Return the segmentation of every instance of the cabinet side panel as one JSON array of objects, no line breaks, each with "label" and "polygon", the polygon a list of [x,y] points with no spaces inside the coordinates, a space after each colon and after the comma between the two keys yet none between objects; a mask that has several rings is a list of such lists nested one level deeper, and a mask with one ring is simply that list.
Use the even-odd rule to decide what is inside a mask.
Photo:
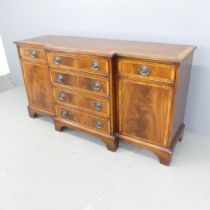
[{"label": "cabinet side panel", "polygon": [[116,58],[114,57],[110,58],[109,58],[108,62],[109,66],[109,82],[110,96],[109,94],[110,100],[110,111],[111,119],[110,117],[111,123],[111,132],[112,136],[113,134],[114,136],[117,131],[116,118],[116,70],[115,72],[116,68],[115,63]]},{"label": "cabinet side panel", "polygon": [[171,143],[176,133],[184,121],[185,110],[187,98],[189,82],[190,78],[191,67],[192,65],[193,53],[192,53],[177,67],[176,78],[175,97],[173,113],[172,133],[171,134],[170,143]]}]

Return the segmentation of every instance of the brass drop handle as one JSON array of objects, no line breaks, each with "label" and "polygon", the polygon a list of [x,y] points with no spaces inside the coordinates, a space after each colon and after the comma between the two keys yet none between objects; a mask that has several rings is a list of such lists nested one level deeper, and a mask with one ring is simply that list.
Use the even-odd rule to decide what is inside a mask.
[{"label": "brass drop handle", "polygon": [[60,83],[64,83],[64,76],[61,74],[57,74],[56,77],[56,81]]},{"label": "brass drop handle", "polygon": [[102,110],[102,104],[98,102],[94,102],[94,106],[95,110],[99,111]]},{"label": "brass drop handle", "polygon": [[66,97],[66,94],[61,92],[59,95],[59,97],[60,101],[64,101]]},{"label": "brass drop handle", "polygon": [[102,86],[101,85],[99,82],[93,82],[92,81],[91,86],[93,90],[97,90],[97,91],[101,89]]},{"label": "brass drop handle", "polygon": [[98,71],[100,69],[100,65],[97,61],[93,61],[91,64],[91,69],[95,71]]},{"label": "brass drop handle", "polygon": [[64,119],[65,118],[69,117],[69,112],[65,110],[64,109],[61,113],[61,115]]},{"label": "brass drop handle", "polygon": [[95,127],[99,129],[101,129],[103,127],[103,123],[101,121],[97,120],[95,123]]},{"label": "brass drop handle", "polygon": [[57,57],[54,57],[53,62],[54,60],[54,63],[58,65],[59,64],[61,63],[61,58],[59,56],[55,56]]},{"label": "brass drop handle", "polygon": [[143,65],[139,67],[138,70],[141,75],[145,76],[149,75],[150,71],[151,71],[150,67]]},{"label": "brass drop handle", "polygon": [[31,58],[33,58],[33,59],[37,57],[37,52],[34,50],[32,50],[30,54]]}]

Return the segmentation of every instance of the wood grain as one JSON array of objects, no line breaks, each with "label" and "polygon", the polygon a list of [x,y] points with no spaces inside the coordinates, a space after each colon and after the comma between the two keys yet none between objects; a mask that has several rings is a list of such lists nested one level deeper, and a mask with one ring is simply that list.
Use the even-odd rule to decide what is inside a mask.
[{"label": "wood grain", "polygon": [[[169,65],[160,63],[148,62],[135,59],[136,60],[130,59],[119,59],[118,62],[118,66],[119,74],[128,75],[133,77],[147,80],[151,80],[164,82],[169,83],[174,83],[175,75],[175,68],[177,68],[173,65]],[[139,69],[139,68],[143,66],[145,66],[149,68],[150,70],[149,74],[145,76],[140,74]]]},{"label": "wood grain", "polygon": [[[76,108],[85,112],[91,113],[95,115],[106,117],[109,117],[110,115],[109,99],[98,97],[92,95],[88,95],[81,92],[82,93],[78,94],[78,91],[67,90],[63,88],[59,88],[55,87],[54,90],[54,98],[56,103],[66,106],[70,106],[71,107]],[[97,103],[101,105],[101,109],[99,110],[98,111],[95,107],[96,102]],[[61,99],[61,95],[62,93],[64,97],[62,98]]]},{"label": "wood grain", "polygon": [[[46,63],[46,55],[44,50],[43,49],[33,48],[35,47],[28,48],[24,47],[20,47],[19,50],[20,57],[23,61],[24,60],[37,63],[44,64]],[[31,55],[32,51],[35,51],[36,55],[36,57],[32,58]]]},{"label": "wood grain", "polygon": [[171,127],[171,134],[170,138],[169,145],[171,144],[173,139],[177,132],[177,131],[184,121],[186,104],[187,101],[188,89],[190,78],[191,68],[192,64],[193,54],[192,54],[185,59],[183,61],[177,68],[176,79],[176,84],[174,88],[174,95],[175,93],[173,108],[173,112],[171,118],[173,119]]},{"label": "wood grain", "polygon": [[[63,87],[78,89],[83,89],[81,90],[87,91],[91,94],[92,93],[104,95],[109,96],[109,81],[106,80],[106,79],[95,77],[90,76],[86,74],[87,75],[76,74],[73,72],[68,71],[64,71],[60,69],[51,69],[51,78],[52,82]],[[59,83],[56,78],[57,76],[58,75],[62,75],[64,79],[64,81],[63,83]],[[93,87],[94,82],[95,83],[99,83],[101,86],[102,87],[98,90],[95,90]]]},{"label": "wood grain", "polygon": [[[71,69],[83,71],[90,73],[93,73],[94,75],[98,74],[107,75],[109,74],[108,61],[106,58],[97,56],[79,55],[78,55],[74,53],[63,53],[53,52],[49,52],[47,53],[48,61],[49,65],[55,67],[71,68]],[[94,70],[91,66],[92,62],[97,62],[100,66],[98,70]],[[55,57],[59,57],[61,60],[60,64],[55,64],[54,59]]]},{"label": "wood grain", "polygon": [[157,85],[149,83],[138,82],[130,80],[120,77],[119,86],[119,117],[119,132],[122,134],[152,143],[162,146],[167,146],[168,140],[168,128],[169,124],[171,107],[173,94],[173,89],[170,87],[162,85]]},{"label": "wood grain", "polygon": [[88,127],[83,126],[79,124],[76,124],[70,121],[67,122],[57,118],[54,118],[54,120],[55,130],[60,131],[61,131],[66,128],[70,128],[82,131],[88,133],[89,133],[95,136],[100,137],[100,138],[106,145],[107,149],[113,152],[115,152],[118,148],[119,144],[119,140],[116,136],[107,134],[102,132],[99,132],[96,130],[91,129]]},{"label": "wood grain", "polygon": [[30,105],[46,110],[50,112],[54,112],[54,104],[52,92],[52,89],[50,81],[50,75],[48,67],[44,65],[41,65],[22,61],[21,63],[25,84],[27,88],[27,92]]},{"label": "wood grain", "polygon": [[[55,129],[60,131],[65,127],[81,130],[100,137],[110,151],[115,151],[118,147],[118,142],[121,140],[141,148],[147,149],[155,153],[159,158],[161,163],[165,165],[169,165],[171,161],[174,148],[178,140],[182,139],[184,131],[184,115],[193,54],[195,46],[154,43],[99,39],[75,37],[53,36],[44,36],[16,42],[29,101],[28,111],[30,117],[36,118],[39,114],[54,117]],[[149,70],[147,75],[143,75],[139,68],[145,65]],[[100,65],[97,71],[92,68],[92,62],[96,62]],[[101,88],[94,90],[93,83],[99,83]],[[100,103],[102,108],[97,111],[94,103]],[[60,63],[56,64],[54,60],[57,55],[60,59]],[[62,80],[58,80],[57,75],[62,76]],[[32,51],[35,51],[35,57],[32,56]],[[61,93],[64,94],[61,98]]]},{"label": "wood grain", "polygon": [[155,43],[132,41],[116,40],[78,37],[62,36],[47,35],[45,36],[36,37],[34,38],[15,42],[17,45],[28,46],[28,45],[33,46],[40,46],[48,50],[54,50],[67,52],[71,52],[83,54],[88,54],[101,55],[109,57],[115,56],[133,57],[137,58],[154,60],[180,63],[186,57],[193,52],[197,48],[194,46],[173,44]]},{"label": "wood grain", "polygon": [[[97,130],[98,132],[109,133],[110,133],[110,122],[108,119],[100,117],[97,117],[84,112],[79,111],[71,108],[58,105],[56,105],[56,115],[61,121],[65,121],[68,125],[68,121],[69,122],[87,127],[93,130]],[[63,110],[64,111],[67,111],[69,115],[68,117],[64,118],[62,115]],[[98,120],[99,121],[102,123],[102,127],[100,128],[96,128],[96,124]]]}]

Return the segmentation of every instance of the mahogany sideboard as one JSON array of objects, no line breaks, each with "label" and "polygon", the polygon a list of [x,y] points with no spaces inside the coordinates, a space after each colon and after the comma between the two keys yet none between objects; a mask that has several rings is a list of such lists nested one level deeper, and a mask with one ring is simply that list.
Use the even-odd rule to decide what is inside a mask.
[{"label": "mahogany sideboard", "polygon": [[141,148],[149,150],[156,154],[163,165],[170,165],[173,150],[178,140],[182,140],[184,129],[184,117],[193,53],[196,47],[194,46],[154,43],[86,38],[77,37],[57,36],[48,35],[15,42],[17,46],[24,80],[29,102],[28,109],[30,117],[35,118],[38,114],[54,117],[55,129],[60,131],[65,127],[81,130],[100,137],[106,145],[109,150],[114,151],[118,148],[119,140],[121,140]]}]

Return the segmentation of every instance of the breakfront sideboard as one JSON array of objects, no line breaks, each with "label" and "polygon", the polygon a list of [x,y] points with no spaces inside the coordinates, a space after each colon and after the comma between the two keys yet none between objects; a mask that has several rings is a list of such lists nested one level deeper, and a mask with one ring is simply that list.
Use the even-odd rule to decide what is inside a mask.
[{"label": "breakfront sideboard", "polygon": [[141,42],[112,40],[88,38],[56,36],[48,35],[15,42],[17,46],[24,80],[29,102],[28,109],[30,117],[34,118],[39,115],[46,115],[54,118],[55,129],[59,131],[66,127],[81,130],[97,136],[104,142],[109,150],[114,151],[117,149],[120,140],[130,143],[140,148],[147,149],[156,154],[162,164],[169,165],[171,161],[173,150],[178,140],[182,140],[184,129],[184,116],[192,61],[195,48],[194,46]]}]

